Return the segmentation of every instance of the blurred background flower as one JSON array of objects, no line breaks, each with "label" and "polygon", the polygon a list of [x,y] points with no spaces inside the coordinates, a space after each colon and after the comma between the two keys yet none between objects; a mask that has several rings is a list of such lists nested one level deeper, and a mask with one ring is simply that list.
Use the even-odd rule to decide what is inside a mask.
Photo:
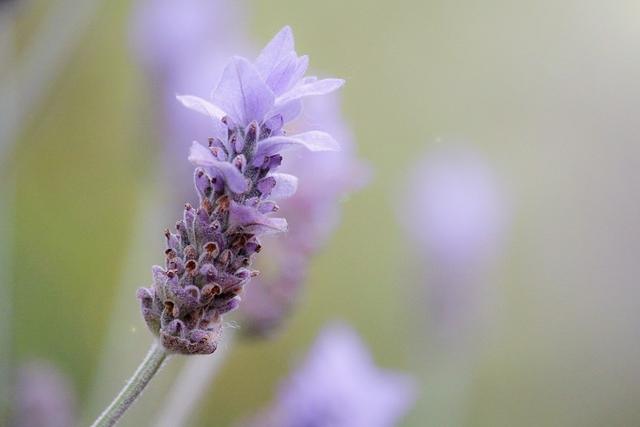
[{"label": "blurred background flower", "polygon": [[282,383],[275,401],[267,408],[257,415],[251,426],[272,427],[299,427],[306,426],[329,427],[386,427],[395,426],[415,401],[414,385],[410,377],[401,374],[384,371],[375,366],[366,347],[355,332],[344,324],[334,323],[324,328],[309,351],[304,362]]},{"label": "blurred background flower", "polygon": [[498,291],[494,285],[500,279],[495,273],[503,254],[503,246],[509,223],[510,209],[507,201],[506,186],[484,155],[467,144],[439,139],[430,150],[422,155],[411,168],[406,180],[404,194],[394,202],[399,221],[405,230],[409,247],[410,270],[416,275],[415,280],[424,286],[415,290],[417,298],[410,303],[415,313],[416,322],[425,333],[425,345],[418,346],[417,352],[423,361],[424,383],[430,385],[423,398],[422,415],[435,425],[449,425],[462,424],[465,418],[473,375],[473,366],[482,351],[490,327],[499,326],[491,322],[491,315],[499,308]]},{"label": "blurred background flower", "polygon": [[10,425],[14,427],[64,427],[73,426],[76,421],[76,395],[68,378],[52,365],[43,361],[31,361],[23,364],[18,370],[13,391],[13,398],[12,421]]},{"label": "blurred background flower", "polygon": [[302,151],[293,154],[295,160],[284,164],[282,171],[299,177],[297,193],[280,203],[279,213],[287,218],[289,226],[288,233],[264,238],[266,254],[259,263],[263,266],[261,275],[255,279],[245,298],[245,307],[241,314],[241,325],[249,335],[268,335],[274,333],[299,302],[303,285],[307,279],[309,268],[314,256],[324,245],[337,226],[340,219],[341,203],[350,193],[363,187],[369,178],[369,170],[365,163],[356,157],[353,138],[341,115],[340,94],[334,94],[327,96],[310,98],[305,104],[304,112],[286,131],[292,133],[307,129],[322,129],[330,133],[340,144],[341,148],[339,152],[313,153]]},{"label": "blurred background flower", "polygon": [[[431,288],[441,263],[436,252],[418,251],[416,236],[407,233],[393,204],[405,194],[404,180],[424,152],[433,153],[437,135],[463,136],[477,157],[506,188],[513,206],[499,256],[480,289],[491,288],[489,316],[465,364],[463,400],[454,393],[439,394],[454,399],[458,417],[448,419],[448,425],[491,426],[626,426],[639,424],[640,362],[638,268],[640,176],[638,49],[640,5],[631,0],[608,3],[592,0],[460,3],[410,0],[376,5],[364,1],[246,1],[242,10],[228,5],[215,11],[209,31],[235,35],[216,50],[256,46],[287,23],[296,29],[298,51],[310,52],[326,73],[347,78],[341,105],[362,157],[369,161],[375,177],[342,206],[342,219],[309,266],[305,294],[282,332],[270,340],[236,343],[215,384],[203,397],[206,406],[192,420],[192,425],[229,425],[273,401],[273,390],[327,319],[342,317],[357,329],[381,366],[418,375],[421,397],[400,426],[446,425],[429,413],[433,401],[428,393],[446,383],[434,377],[427,355],[442,347],[441,361],[452,354],[433,334],[438,311],[427,311],[423,290]],[[211,66],[194,66],[217,58],[194,58],[191,66],[167,65],[175,55],[152,54],[161,42],[142,49],[155,60],[130,49],[131,18],[137,7],[131,1],[98,2],[95,10],[80,8],[90,2],[22,0],[11,17],[10,62],[0,59],[0,129],[3,152],[1,197],[6,219],[2,224],[3,284],[12,320],[1,366],[11,373],[25,360],[44,357],[68,373],[79,397],[78,408],[95,415],[89,400],[103,404],[131,371],[149,343],[132,294],[149,281],[149,265],[159,262],[151,246],[162,247],[161,232],[177,215],[184,197],[163,190],[171,178],[191,189],[190,179],[167,167],[157,151],[158,143],[181,150],[176,141],[203,139],[206,128],[186,123],[172,131],[170,99],[177,93],[209,94],[193,75]],[[176,372],[167,369],[134,410],[149,413]],[[198,43],[193,42],[176,53],[185,64]],[[114,347],[108,339],[110,329],[118,330],[122,347]],[[178,10],[175,23],[200,18]],[[45,60],[27,61],[33,52],[47,52]],[[47,77],[35,86],[28,81],[32,76]],[[153,61],[166,71],[148,71]],[[134,415],[122,425],[140,425]],[[209,40],[201,32],[191,40]],[[156,196],[142,192],[157,187]],[[117,303],[122,295],[131,305]]]},{"label": "blurred background flower", "polygon": [[480,331],[489,308],[485,306],[496,292],[491,286],[491,272],[502,253],[509,214],[503,182],[497,177],[492,167],[481,153],[463,145],[438,141],[437,146],[423,156],[413,165],[407,180],[403,199],[396,201],[395,205],[400,223],[405,230],[406,236],[415,246],[412,257],[416,263],[416,270],[421,270],[426,304],[422,305],[430,333],[431,346],[438,348],[460,347],[456,351],[467,351],[474,334]]}]

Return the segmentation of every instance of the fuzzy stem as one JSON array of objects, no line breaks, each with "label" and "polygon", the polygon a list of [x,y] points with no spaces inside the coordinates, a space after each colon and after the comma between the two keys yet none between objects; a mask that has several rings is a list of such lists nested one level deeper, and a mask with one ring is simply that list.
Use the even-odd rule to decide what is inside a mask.
[{"label": "fuzzy stem", "polygon": [[147,355],[128,382],[117,396],[92,425],[92,427],[107,427],[115,425],[127,409],[129,409],[161,367],[168,355],[167,351],[157,342],[154,342]]},{"label": "fuzzy stem", "polygon": [[[215,358],[210,355],[194,355],[188,357],[163,404],[156,419],[154,427],[174,427],[187,425],[190,417],[192,417],[198,406],[206,395],[207,388],[210,387],[217,374],[221,369],[226,359],[229,354],[236,335],[235,329],[227,328],[223,336],[223,340],[215,353]],[[185,398],[189,394],[189,400]]]}]

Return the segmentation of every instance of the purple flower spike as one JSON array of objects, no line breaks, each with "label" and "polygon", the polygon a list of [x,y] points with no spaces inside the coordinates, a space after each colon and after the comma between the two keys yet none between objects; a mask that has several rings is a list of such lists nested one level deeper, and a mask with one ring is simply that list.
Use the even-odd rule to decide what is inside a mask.
[{"label": "purple flower spike", "polygon": [[[298,103],[302,96],[319,95],[337,89],[343,82],[337,79],[317,80],[303,77],[302,67],[306,70],[307,58],[298,58],[295,52],[290,28],[285,27],[263,51],[255,65],[243,57],[233,57],[226,67],[212,97],[212,102],[192,96],[178,96],[180,103],[210,118],[212,135],[207,146],[196,143],[192,145],[189,159],[196,167],[194,180],[200,206],[186,205],[183,219],[176,224],[177,233],[166,232],[165,267],[154,267],[152,287],[138,292],[145,321],[169,351],[184,354],[208,354],[215,351],[220,333],[223,314],[237,308],[244,286],[258,272],[249,269],[260,248],[259,236],[285,231],[287,227],[286,219],[271,217],[279,208],[273,199],[292,195],[297,187],[297,179],[289,175],[275,172],[282,162],[284,149],[301,146],[310,151],[333,151],[339,149],[332,137],[323,132],[313,130],[285,136],[283,129],[291,117],[291,104]],[[324,82],[321,90],[306,90],[311,81]]]},{"label": "purple flower spike", "polygon": [[348,327],[339,324],[325,328],[318,338],[305,361],[296,372],[283,383],[275,402],[258,416],[250,426],[271,427],[390,427],[396,425],[408,410],[415,400],[415,386],[411,378],[402,374],[380,370],[374,363],[368,351],[356,333]]}]

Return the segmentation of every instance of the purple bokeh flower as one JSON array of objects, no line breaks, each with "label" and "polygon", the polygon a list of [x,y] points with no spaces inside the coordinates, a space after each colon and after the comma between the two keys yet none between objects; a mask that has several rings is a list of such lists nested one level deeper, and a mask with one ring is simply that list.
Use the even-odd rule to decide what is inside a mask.
[{"label": "purple bokeh flower", "polygon": [[159,117],[160,137],[162,145],[160,170],[155,173],[171,186],[166,189],[169,194],[168,200],[183,200],[191,195],[191,188],[188,184],[192,169],[188,162],[176,162],[175,158],[182,158],[185,144],[193,140],[205,141],[210,136],[211,122],[208,117],[194,114],[175,101],[176,93],[210,94],[216,82],[220,77],[228,59],[237,52],[252,52],[247,47],[243,2],[235,0],[137,0],[134,6],[131,22],[131,43],[136,60],[142,65],[150,91],[154,95],[153,104]]},{"label": "purple bokeh flower", "polygon": [[364,185],[369,175],[368,167],[356,157],[352,135],[340,115],[339,99],[337,95],[313,98],[305,103],[305,115],[292,123],[289,129],[321,128],[329,131],[341,144],[341,152],[313,153],[303,152],[297,153],[297,161],[283,166],[282,170],[298,177],[300,182],[296,194],[280,204],[280,213],[288,218],[289,232],[271,237],[265,242],[270,251],[268,258],[262,258],[266,265],[261,276],[257,277],[245,297],[242,311],[244,331],[249,334],[265,335],[277,328],[296,303],[307,274],[311,258],[322,246],[336,226],[340,213],[340,201],[350,193]]},{"label": "purple bokeh flower", "polygon": [[60,373],[57,369],[48,363],[36,361],[24,364],[18,371],[14,396],[15,402],[13,410],[13,427],[66,427],[73,426],[75,422],[75,394],[67,378]]},{"label": "purple bokeh flower", "polygon": [[425,267],[425,281],[428,285],[429,313],[438,332],[444,336],[464,334],[466,329],[477,327],[481,300],[488,297],[489,290],[484,287],[485,276],[501,250],[509,215],[504,190],[500,181],[491,165],[481,154],[469,148],[448,146],[430,151],[415,164],[409,175],[406,195],[398,214],[407,234],[416,244],[418,256]]},{"label": "purple bokeh flower", "polygon": [[381,370],[376,366],[364,344],[354,330],[342,324],[335,324],[324,329],[313,346],[304,362],[282,385],[275,401],[255,418],[251,426],[270,427],[386,427],[395,426],[411,407],[415,399],[415,386],[411,378],[402,374]]},{"label": "purple bokeh flower", "polygon": [[[174,0],[137,0],[134,4],[132,23],[132,43],[138,59],[150,71],[158,77],[170,79],[181,72],[182,68],[193,65],[194,61],[211,52],[212,47],[223,48],[226,41],[242,40],[242,26],[235,20],[242,17],[236,1],[222,0],[182,0],[178,2]],[[210,55],[218,58],[216,62],[220,61],[221,55]]]},{"label": "purple bokeh flower", "polygon": [[285,219],[270,216],[279,209],[274,200],[292,195],[296,189],[298,180],[294,175],[275,172],[283,161],[283,153],[295,148],[304,148],[312,152],[334,151],[340,148],[332,136],[323,131],[316,130],[287,134],[283,128],[301,113],[303,98],[327,94],[341,87],[344,81],[339,79],[320,79],[304,76],[309,58],[295,54],[292,30],[285,26],[268,44],[253,63],[240,56],[233,57],[225,68],[210,101],[192,95],[181,95],[177,98],[184,105],[210,119],[210,136],[207,147],[196,142],[192,144],[189,160],[195,165],[194,182],[199,199],[199,208],[186,204],[183,217],[176,225],[177,233],[166,232],[167,245],[165,268],[157,266],[153,269],[153,286],[138,291],[145,321],[169,351],[186,354],[207,354],[215,351],[221,327],[221,315],[238,307],[243,287],[257,272],[250,269],[254,255],[262,249],[258,238],[262,235],[285,231],[288,227]]}]

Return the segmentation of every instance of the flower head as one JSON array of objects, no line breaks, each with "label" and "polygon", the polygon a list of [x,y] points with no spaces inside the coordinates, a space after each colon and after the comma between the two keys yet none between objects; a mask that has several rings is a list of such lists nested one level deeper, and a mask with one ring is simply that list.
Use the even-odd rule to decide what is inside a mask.
[{"label": "flower head", "polygon": [[165,267],[156,266],[153,270],[153,286],[139,289],[143,315],[150,329],[159,336],[163,345],[170,351],[186,354],[198,353],[207,354],[215,351],[223,314],[238,307],[243,287],[257,272],[250,269],[254,255],[261,250],[260,235],[286,231],[287,220],[271,216],[279,209],[276,200],[290,196],[296,191],[298,179],[293,175],[276,172],[289,149],[301,147],[313,152],[338,150],[338,144],[328,133],[316,130],[287,135],[282,128],[301,112],[301,99],[308,96],[325,94],[336,90],[343,84],[342,80],[304,77],[308,62],[307,56],[298,57],[294,50],[293,36],[290,27],[285,27],[268,44],[253,63],[242,57],[234,57],[225,68],[210,101],[193,96],[178,96],[179,100],[186,106],[208,117],[211,123],[211,137],[207,146],[194,142],[188,159],[195,165],[194,182],[199,198],[199,207],[185,206],[183,219],[176,223],[177,233],[165,232],[167,243]]},{"label": "flower head", "polygon": [[356,333],[345,325],[335,324],[324,329],[316,341],[304,363],[282,384],[276,400],[273,404],[257,417],[254,425],[264,427],[389,427],[395,425],[407,411],[415,399],[414,381],[404,375],[379,369],[374,363],[368,351]]}]

